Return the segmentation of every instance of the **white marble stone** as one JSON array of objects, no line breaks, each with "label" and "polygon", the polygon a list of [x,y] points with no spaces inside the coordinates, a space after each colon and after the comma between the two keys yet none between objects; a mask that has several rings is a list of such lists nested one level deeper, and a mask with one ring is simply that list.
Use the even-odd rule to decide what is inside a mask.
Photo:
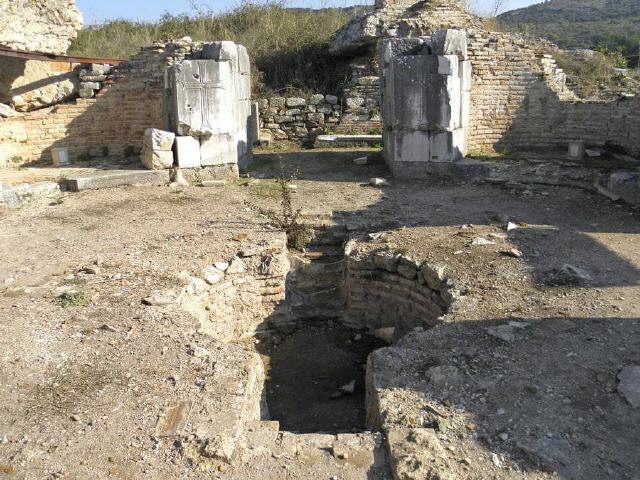
[{"label": "white marble stone", "polygon": [[190,136],[177,136],[175,139],[175,145],[177,162],[179,168],[197,168],[201,166],[200,143],[198,139]]}]

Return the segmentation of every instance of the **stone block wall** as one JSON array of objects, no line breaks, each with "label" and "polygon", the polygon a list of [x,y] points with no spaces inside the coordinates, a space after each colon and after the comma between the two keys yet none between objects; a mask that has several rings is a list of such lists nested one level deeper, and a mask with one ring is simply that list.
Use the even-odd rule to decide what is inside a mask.
[{"label": "stone block wall", "polygon": [[353,59],[350,64],[351,72],[349,84],[343,89],[344,114],[341,122],[345,124],[364,123],[375,123],[380,129],[382,125],[381,110],[380,79],[378,71],[379,69],[377,57],[370,58],[366,56]]}]

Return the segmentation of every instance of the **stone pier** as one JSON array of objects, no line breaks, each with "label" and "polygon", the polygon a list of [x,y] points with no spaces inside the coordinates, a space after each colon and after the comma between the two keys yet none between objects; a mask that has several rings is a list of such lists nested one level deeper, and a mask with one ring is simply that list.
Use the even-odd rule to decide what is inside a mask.
[{"label": "stone pier", "polygon": [[[237,165],[242,168],[250,163],[252,138],[250,119],[252,115],[250,80],[250,62],[246,47],[227,41],[221,41],[204,45],[200,51],[195,54],[193,59],[186,59],[169,68],[168,74],[172,103],[170,122],[177,135],[176,149],[178,166],[182,168],[208,167],[226,165]],[[188,140],[180,137],[190,137]]]},{"label": "stone pier", "polygon": [[449,164],[462,159],[467,152],[466,139],[469,117],[471,74],[471,64],[468,59],[466,33],[461,30],[439,30],[429,38],[418,38],[388,39],[381,43],[380,52],[382,85],[384,134],[384,151],[386,161],[394,176],[409,178],[425,177],[444,168],[442,164]]}]

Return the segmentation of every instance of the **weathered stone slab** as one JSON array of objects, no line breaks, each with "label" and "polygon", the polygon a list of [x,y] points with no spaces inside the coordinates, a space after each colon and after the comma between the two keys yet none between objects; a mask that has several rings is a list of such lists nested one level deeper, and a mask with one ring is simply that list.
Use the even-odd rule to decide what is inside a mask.
[{"label": "weathered stone slab", "polygon": [[232,63],[228,61],[219,62],[206,60],[186,60],[171,69],[173,77],[173,92],[175,123],[175,130],[178,135],[186,136],[195,136],[228,133],[233,133],[235,108],[234,104],[235,96],[235,88],[233,81]]},{"label": "weathered stone slab", "polygon": [[449,64],[447,68],[454,69],[455,75],[439,74],[440,64],[440,59],[447,57],[425,56],[402,56],[395,59],[391,65],[390,84],[387,94],[393,98],[392,102],[396,105],[392,122],[393,127],[424,129],[429,130],[450,130],[460,127],[460,109],[461,99],[460,80],[457,74],[457,63]]},{"label": "weathered stone slab", "polygon": [[466,152],[466,129],[469,125],[470,111],[471,63],[466,60],[467,53],[466,32],[455,30],[443,30],[433,35],[430,44],[421,39],[391,39],[383,42],[380,48],[382,111],[385,125],[384,138],[384,157],[394,175],[406,178],[425,177],[435,169],[426,166],[427,162],[436,164],[460,161]]},{"label": "weathered stone slab", "polygon": [[350,146],[358,144],[362,144],[373,145],[381,143],[382,139],[382,135],[319,135],[316,139],[315,146]]},{"label": "weathered stone slab", "polygon": [[431,38],[432,42],[432,50],[434,55],[456,55],[461,60],[468,60],[467,47],[467,41],[466,32],[462,30],[446,29],[444,30],[440,30],[434,33]]},{"label": "weathered stone slab", "polygon": [[640,173],[629,171],[622,171],[618,172],[613,172],[607,180],[606,185],[607,189],[619,196],[628,203],[640,206]]},{"label": "weathered stone slab", "polygon": [[453,55],[447,55],[443,56],[436,56],[437,60],[437,73],[440,75],[446,75],[459,76],[459,65],[460,63],[457,56]]},{"label": "weathered stone slab", "polygon": [[66,178],[66,184],[68,189],[76,192],[85,190],[96,189],[138,184],[145,185],[163,185],[169,183],[169,170],[109,170],[105,171],[99,171]]},{"label": "weathered stone slab", "polygon": [[472,80],[472,65],[470,61],[460,61],[459,64],[459,74],[462,92],[469,92],[471,88]]},{"label": "weathered stone slab", "polygon": [[407,130],[409,131],[399,131],[393,136],[394,148],[393,147],[395,161],[400,162],[410,161],[419,162],[430,160],[431,138],[430,132],[426,131]]},{"label": "weathered stone slab", "polygon": [[176,155],[178,167],[183,168],[196,168],[200,167],[201,156],[200,151],[200,143],[198,139],[190,136],[180,136],[175,138]]},{"label": "weathered stone slab", "polygon": [[227,134],[213,135],[207,137],[201,137],[200,142],[200,166],[207,166],[229,164],[237,163],[238,155],[238,144],[232,136]]},{"label": "weathered stone slab", "polygon": [[144,148],[140,156],[141,162],[145,167],[151,170],[158,170],[172,168],[174,161],[174,156],[173,151],[169,150],[168,151],[162,150],[152,150],[148,148]]},{"label": "weathered stone slab", "polygon": [[143,148],[152,150],[171,151],[175,138],[175,133],[153,128],[147,128],[144,133]]}]

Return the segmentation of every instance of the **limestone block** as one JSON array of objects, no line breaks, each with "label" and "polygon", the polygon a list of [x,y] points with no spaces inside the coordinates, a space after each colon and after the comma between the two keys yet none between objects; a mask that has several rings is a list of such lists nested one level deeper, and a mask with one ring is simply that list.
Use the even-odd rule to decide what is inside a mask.
[{"label": "limestone block", "polygon": [[392,125],[404,128],[411,128],[427,130],[451,130],[460,127],[460,78],[456,75],[441,75],[437,74],[439,61],[437,56],[402,56],[392,62],[386,101],[383,110],[387,119],[391,118]]},{"label": "limestone block", "polygon": [[101,88],[101,84],[98,82],[81,82],[80,87],[81,88],[96,90],[98,90]]},{"label": "limestone block", "polygon": [[78,89],[79,97],[82,98],[92,98],[94,95],[94,91],[92,88],[88,88],[84,86],[80,86],[79,91]]},{"label": "limestone block", "polygon": [[153,171],[145,170],[104,170],[68,177],[66,182],[68,190],[76,192],[91,189],[107,188],[125,185],[143,184],[146,185],[161,185],[169,183],[170,179],[169,170],[157,170]]},{"label": "limestone block", "polygon": [[407,55],[413,52],[415,52],[423,48],[425,43],[424,39],[418,38],[390,38],[382,41],[379,48],[379,54],[381,65],[384,67],[390,63],[395,58],[402,55]]},{"label": "limestone block", "polygon": [[174,158],[173,151],[169,150],[168,151],[162,150],[153,150],[148,148],[144,148],[141,154],[141,162],[148,170],[158,170],[171,168],[173,166]]},{"label": "limestone block", "polygon": [[143,148],[151,150],[170,151],[172,148],[175,138],[175,134],[173,133],[154,128],[147,128],[144,133]]},{"label": "limestone block", "polygon": [[463,92],[469,92],[471,88],[472,80],[472,65],[470,61],[460,61],[459,64],[459,74],[460,78],[461,88]]},{"label": "limestone block", "polygon": [[175,139],[175,145],[178,167],[183,168],[196,168],[200,167],[200,143],[198,139],[190,136],[177,136]]},{"label": "limestone block", "polygon": [[393,160],[399,162],[426,162],[430,160],[431,138],[430,132],[425,131],[407,130],[400,130],[393,133]]},{"label": "limestone block", "polygon": [[467,39],[465,30],[444,29],[446,30],[440,30],[434,33],[431,38],[432,42],[432,50],[434,55],[456,55],[461,60],[468,60],[467,45]]},{"label": "limestone block", "polygon": [[70,163],[68,151],[68,148],[64,147],[52,147],[51,150],[52,162],[55,167],[60,167],[69,165]]},{"label": "limestone block", "polygon": [[286,99],[283,97],[274,97],[269,100],[270,105],[273,107],[280,108],[284,108],[286,104]]},{"label": "limestone block", "polygon": [[82,27],[82,15],[73,0],[23,0],[19,1],[11,0],[0,0],[0,44],[16,49],[37,52],[59,54],[64,54],[77,33]]},{"label": "limestone block", "polygon": [[339,100],[337,96],[331,95],[326,95],[325,97],[325,101],[330,104],[333,105],[339,104],[338,103]]},{"label": "limestone block", "polygon": [[465,145],[465,130],[460,128],[453,131],[437,132],[431,132],[430,147],[430,155],[429,160],[436,163],[449,162],[458,160],[462,158],[466,150]]},{"label": "limestone block", "polygon": [[308,104],[311,105],[317,105],[324,102],[325,98],[324,95],[320,94],[313,94],[309,99]]},{"label": "limestone block", "polygon": [[255,102],[251,104],[251,116],[249,120],[248,131],[248,141],[253,145],[257,143],[259,139],[260,129],[260,124],[259,103]]},{"label": "limestone block", "polygon": [[194,136],[230,133],[234,131],[236,114],[234,100],[236,99],[232,63],[228,61],[219,62],[207,60],[186,60],[171,69],[175,124],[175,131],[182,136],[192,135]]},{"label": "limestone block", "polygon": [[55,66],[47,62],[6,57],[1,59],[0,76],[0,102],[10,104],[17,111],[30,111],[61,102],[71,97],[77,90],[79,82],[76,72],[67,65]]},{"label": "limestone block", "polygon": [[459,62],[458,57],[454,55],[446,55],[444,56],[437,56],[437,61],[438,67],[437,73],[441,75],[448,75],[459,76]]},{"label": "limestone block", "polygon": [[291,97],[286,99],[286,106],[289,107],[296,107],[305,106],[307,101],[303,98]]},{"label": "limestone block", "polygon": [[470,113],[471,101],[470,103],[471,93],[468,91],[464,91],[464,89],[461,93],[460,116],[460,128],[468,128],[470,125]]},{"label": "limestone block", "polygon": [[238,157],[238,151],[239,147],[233,136],[226,134],[220,134],[200,138],[200,165],[205,166],[229,164],[237,163]]},{"label": "limestone block", "polygon": [[8,105],[1,103],[0,104],[0,118],[7,118],[15,116],[19,114],[12,108]]},{"label": "limestone block", "polygon": [[233,70],[244,75],[250,73],[250,59],[247,51],[245,47],[232,41],[219,41],[203,45],[201,55],[201,59],[209,59],[219,61],[230,61],[233,65]]}]

